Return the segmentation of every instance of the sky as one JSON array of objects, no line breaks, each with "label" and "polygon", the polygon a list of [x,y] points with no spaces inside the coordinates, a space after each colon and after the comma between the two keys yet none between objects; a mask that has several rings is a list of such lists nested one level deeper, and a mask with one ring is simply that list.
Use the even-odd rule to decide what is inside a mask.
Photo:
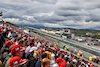
[{"label": "sky", "polygon": [[100,0],[0,0],[0,13],[2,10],[3,14],[3,17],[4,21],[8,21],[15,24],[20,25],[35,26],[53,27],[58,28],[62,28],[64,27],[69,28],[86,29],[93,29],[100,30]]}]

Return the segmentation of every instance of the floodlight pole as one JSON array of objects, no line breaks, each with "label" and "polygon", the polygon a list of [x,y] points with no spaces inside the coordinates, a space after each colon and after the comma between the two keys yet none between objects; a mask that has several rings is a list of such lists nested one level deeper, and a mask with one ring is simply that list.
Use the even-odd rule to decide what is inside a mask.
[{"label": "floodlight pole", "polygon": [[2,21],[4,22],[2,17],[3,15],[1,11],[0,16]]}]

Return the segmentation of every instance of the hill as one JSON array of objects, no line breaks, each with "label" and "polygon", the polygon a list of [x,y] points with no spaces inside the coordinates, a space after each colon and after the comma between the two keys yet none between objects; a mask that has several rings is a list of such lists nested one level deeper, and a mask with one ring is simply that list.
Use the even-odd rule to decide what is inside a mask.
[{"label": "hill", "polygon": [[[5,22],[7,23],[14,26],[19,27],[19,26],[10,22]],[[0,21],[0,23],[4,23],[4,21]]]}]

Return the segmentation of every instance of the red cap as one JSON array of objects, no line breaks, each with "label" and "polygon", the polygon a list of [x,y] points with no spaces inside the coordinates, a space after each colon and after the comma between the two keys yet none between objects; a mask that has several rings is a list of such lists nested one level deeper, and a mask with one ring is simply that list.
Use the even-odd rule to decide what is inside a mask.
[{"label": "red cap", "polygon": [[2,29],[4,29],[4,26],[2,26]]},{"label": "red cap", "polygon": [[14,32],[14,30],[10,30],[13,32]]},{"label": "red cap", "polygon": [[39,43],[41,41],[39,38]]},{"label": "red cap", "polygon": [[11,45],[16,44],[12,41],[10,40],[6,42],[5,45],[6,46],[10,47]]},{"label": "red cap", "polygon": [[79,61],[82,61],[84,59],[79,59]]},{"label": "red cap", "polygon": [[56,47],[55,50],[58,50]]},{"label": "red cap", "polygon": [[94,67],[92,64],[90,67]]},{"label": "red cap", "polygon": [[20,45],[14,45],[11,50],[11,53],[19,52],[19,51],[23,50],[23,47],[22,49]]},{"label": "red cap", "polygon": [[0,32],[4,31],[2,30],[4,29],[0,28]]},{"label": "red cap", "polygon": [[10,65],[10,67],[14,67],[14,66],[23,64],[27,62],[27,59],[22,60],[22,58],[18,56],[14,56],[16,57],[11,58],[9,63]]},{"label": "red cap", "polygon": [[46,52],[42,49],[40,49],[41,52]]},{"label": "red cap", "polygon": [[62,58],[57,58],[56,64],[58,62],[63,62]]}]

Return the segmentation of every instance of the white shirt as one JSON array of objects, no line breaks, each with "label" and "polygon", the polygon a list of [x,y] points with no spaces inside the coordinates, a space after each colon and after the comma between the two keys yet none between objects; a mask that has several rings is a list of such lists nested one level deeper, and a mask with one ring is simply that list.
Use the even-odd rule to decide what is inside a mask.
[{"label": "white shirt", "polygon": [[58,64],[54,64],[53,67],[59,67],[59,65]]},{"label": "white shirt", "polygon": [[26,55],[27,55],[27,57],[30,52],[29,51],[31,48],[31,46],[28,46],[25,51]]},{"label": "white shirt", "polygon": [[51,54],[52,60],[54,60],[55,54],[53,53]]},{"label": "white shirt", "polygon": [[37,47],[40,47],[41,45],[40,41],[39,43],[38,41]]}]

